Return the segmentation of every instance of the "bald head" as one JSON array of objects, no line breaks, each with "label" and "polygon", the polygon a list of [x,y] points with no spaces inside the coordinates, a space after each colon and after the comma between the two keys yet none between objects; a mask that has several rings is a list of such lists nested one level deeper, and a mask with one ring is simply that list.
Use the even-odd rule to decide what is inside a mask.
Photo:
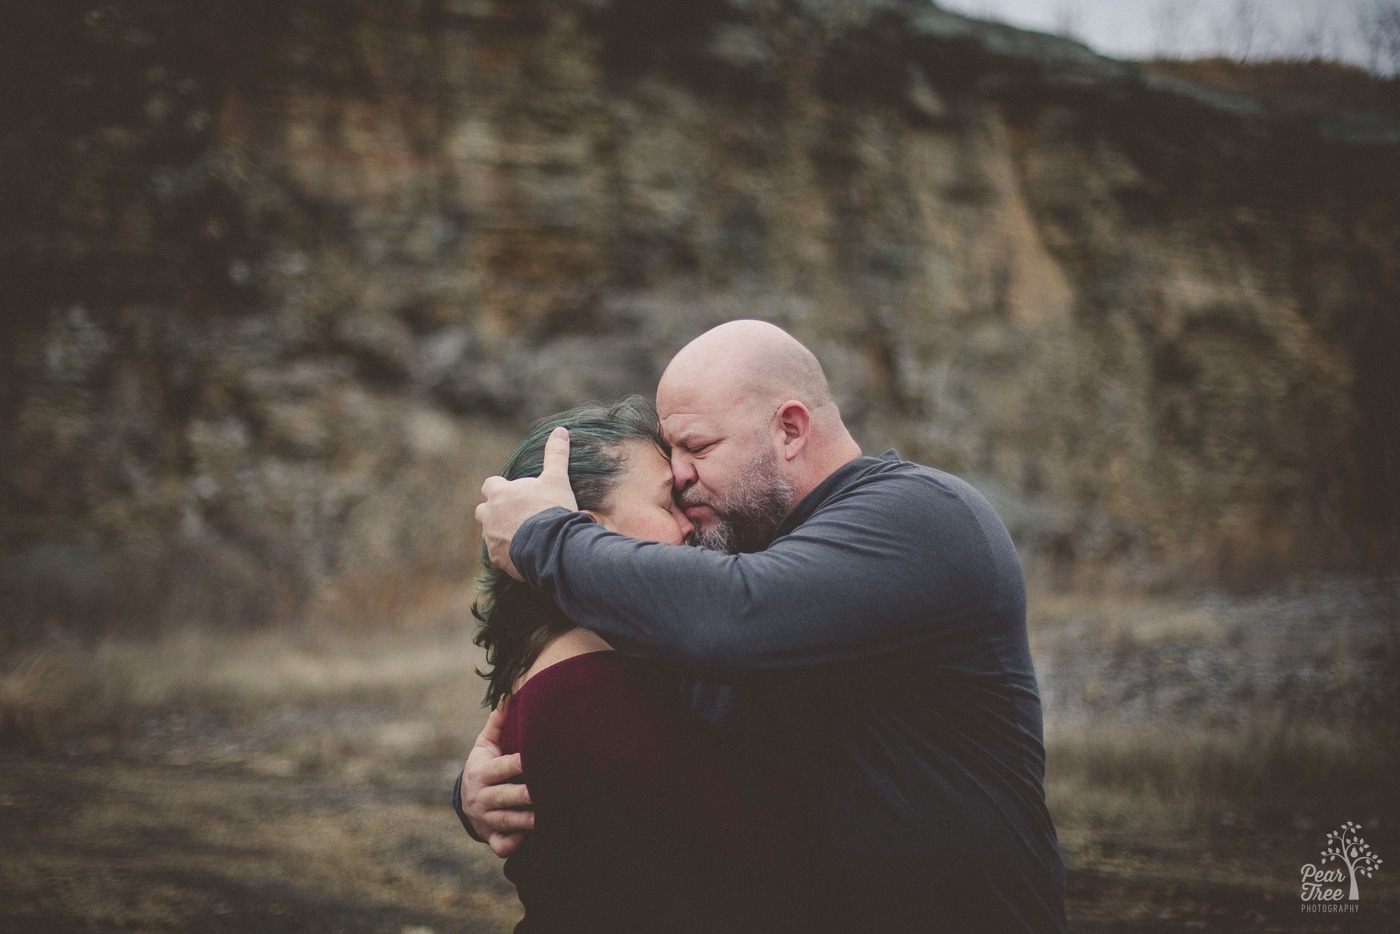
[{"label": "bald head", "polygon": [[721,400],[721,404],[765,408],[793,398],[814,411],[833,403],[827,380],[816,357],[790,334],[773,324],[756,320],[739,320],[722,324],[700,335],[680,350],[666,368],[658,388],[658,406],[664,397],[679,404],[702,396]]}]

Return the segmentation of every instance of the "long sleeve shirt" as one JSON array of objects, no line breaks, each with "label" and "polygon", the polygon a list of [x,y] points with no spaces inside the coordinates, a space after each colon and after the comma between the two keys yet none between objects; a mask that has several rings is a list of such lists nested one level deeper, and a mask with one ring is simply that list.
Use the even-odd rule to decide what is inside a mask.
[{"label": "long sleeve shirt", "polygon": [[1041,708],[1026,634],[1024,582],[1014,545],[992,508],[970,485],[946,473],[901,460],[892,451],[879,458],[860,457],[833,473],[794,508],[763,552],[735,555],[628,539],[564,509],[548,510],[521,525],[510,555],[526,580],[554,599],[569,618],[598,632],[623,653],[657,661],[696,677],[738,684],[739,714],[729,719],[735,743],[776,782],[785,782],[815,841],[813,853],[834,913],[855,929],[894,931],[1064,931],[1062,861],[1044,798]]}]

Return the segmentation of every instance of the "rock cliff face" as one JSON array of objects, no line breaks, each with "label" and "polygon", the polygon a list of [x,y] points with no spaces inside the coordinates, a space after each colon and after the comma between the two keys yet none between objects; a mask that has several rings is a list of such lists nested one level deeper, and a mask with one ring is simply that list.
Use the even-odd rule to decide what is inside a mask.
[{"label": "rock cliff face", "polygon": [[176,619],[254,620],[305,613],[369,619],[442,608],[472,567],[471,508],[481,476],[495,470],[527,421],[583,398],[650,392],[669,354],[704,327],[732,317],[764,317],[786,326],[821,356],[866,450],[889,448],[972,479],[998,504],[1035,576],[1159,585],[1233,582],[1363,559],[1397,527],[1400,450],[1400,122],[1395,115],[1283,117],[1251,101],[1173,83],[1062,40],[966,20],[915,0],[533,0],[61,2],[9,18],[0,159],[0,284],[5,301],[0,379],[0,583],[13,632],[78,615],[117,627]]}]

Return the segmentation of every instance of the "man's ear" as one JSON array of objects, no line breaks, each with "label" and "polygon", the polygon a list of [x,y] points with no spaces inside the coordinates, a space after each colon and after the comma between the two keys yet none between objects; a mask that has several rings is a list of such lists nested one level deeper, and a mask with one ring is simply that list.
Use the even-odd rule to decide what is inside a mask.
[{"label": "man's ear", "polygon": [[782,432],[783,455],[786,460],[792,461],[805,446],[809,435],[811,419],[811,413],[804,404],[795,400],[789,400],[781,405],[776,414],[777,425]]}]

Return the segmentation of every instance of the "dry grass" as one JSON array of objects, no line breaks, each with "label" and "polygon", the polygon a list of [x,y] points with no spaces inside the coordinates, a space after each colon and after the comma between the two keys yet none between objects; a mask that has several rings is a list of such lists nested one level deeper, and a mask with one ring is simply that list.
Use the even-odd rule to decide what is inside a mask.
[{"label": "dry grass", "polygon": [[1241,726],[1114,723],[1106,720],[1057,727],[1048,734],[1047,794],[1056,820],[1080,826],[1175,829],[1245,826],[1261,827],[1280,820],[1290,823],[1329,819],[1340,804],[1368,820],[1395,809],[1383,793],[1394,770],[1386,745],[1359,724],[1291,724],[1262,714]]},{"label": "dry grass", "polygon": [[1033,644],[1037,641],[1037,637],[1055,633],[1067,625],[1078,622],[1092,626],[1099,640],[1106,643],[1140,645],[1190,641],[1212,643],[1220,638],[1222,631],[1219,618],[1196,603],[1129,592],[1059,592],[1048,590],[1030,594],[1028,624]]},{"label": "dry grass", "polygon": [[[110,639],[87,645],[58,639],[0,661],[0,736],[47,748],[81,737],[121,738],[170,713],[197,710],[235,711],[258,739],[243,752],[260,772],[363,771],[412,757],[460,755],[481,720],[482,681],[473,673],[482,660],[465,624],[449,629],[272,629],[253,633],[187,629],[142,641]],[[1104,712],[1049,722],[1047,791],[1058,822],[1085,827],[1185,827],[1251,825],[1282,818],[1305,819],[1325,802],[1328,816],[1344,802],[1350,814],[1373,816],[1392,808],[1381,796],[1396,761],[1395,743],[1366,722],[1290,722],[1259,708],[1230,723],[1120,722]],[[1132,648],[1173,642],[1213,644],[1221,636],[1221,619],[1202,604],[1131,596],[1041,595],[1034,600],[1033,639],[1050,645],[1066,629],[1081,626],[1093,641]],[[280,719],[298,711],[315,710],[316,728],[280,731]],[[355,704],[371,704],[388,713],[357,719]]]},{"label": "dry grass", "polygon": [[[508,930],[519,913],[515,897],[486,848],[468,843],[445,808],[444,795],[481,720],[480,656],[465,622],[453,628],[282,628],[250,633],[195,628],[141,640],[67,641],[57,638],[0,660],[0,733],[65,751],[11,756],[0,792],[1,837],[23,841],[0,872],[12,887],[4,900],[26,931],[101,927],[196,930],[335,927],[347,930]],[[1394,827],[1394,750],[1365,723],[1288,722],[1262,709],[1231,724],[1114,720],[1120,710],[1050,720],[1047,792],[1070,870],[1072,918],[1114,930],[1163,930],[1165,921],[1218,930],[1289,930],[1259,920],[1296,897],[1295,869],[1320,843],[1321,832],[1344,819]],[[1099,594],[1036,596],[1033,634],[1050,652],[1121,646],[1125,657],[1170,643],[1217,644],[1223,620],[1207,603]],[[1396,903],[1378,901],[1377,887],[1367,891],[1368,911]]]},{"label": "dry grass", "polygon": [[[1112,593],[1035,593],[1032,600],[1031,641],[1041,663],[1058,678],[1060,705],[1047,720],[1047,794],[1058,823],[1092,828],[1177,830],[1231,827],[1304,826],[1335,820],[1338,809],[1359,819],[1397,820],[1396,800],[1386,793],[1400,759],[1400,731],[1391,679],[1396,656],[1393,583],[1326,581],[1285,593],[1176,599]],[[1113,684],[1106,701],[1096,693],[1102,677]],[[1290,684],[1293,693],[1280,695],[1278,686]]]},{"label": "dry grass", "polygon": [[55,653],[48,650],[37,650],[26,655],[4,676],[0,678],[0,737],[17,736],[26,738],[44,745],[51,745],[57,737],[57,724],[64,706],[65,694],[55,673],[56,666]]},{"label": "dry grass", "polygon": [[142,718],[178,709],[201,708],[235,710],[247,715],[274,708],[361,702],[396,704],[411,708],[434,723],[427,732],[436,733],[439,721],[459,744],[463,721],[477,715],[483,684],[472,671],[482,660],[471,640],[468,626],[454,630],[384,631],[313,629],[223,633],[195,627],[144,640],[107,639],[91,645],[56,638],[0,665],[0,735],[48,748],[71,737],[123,734]]}]

